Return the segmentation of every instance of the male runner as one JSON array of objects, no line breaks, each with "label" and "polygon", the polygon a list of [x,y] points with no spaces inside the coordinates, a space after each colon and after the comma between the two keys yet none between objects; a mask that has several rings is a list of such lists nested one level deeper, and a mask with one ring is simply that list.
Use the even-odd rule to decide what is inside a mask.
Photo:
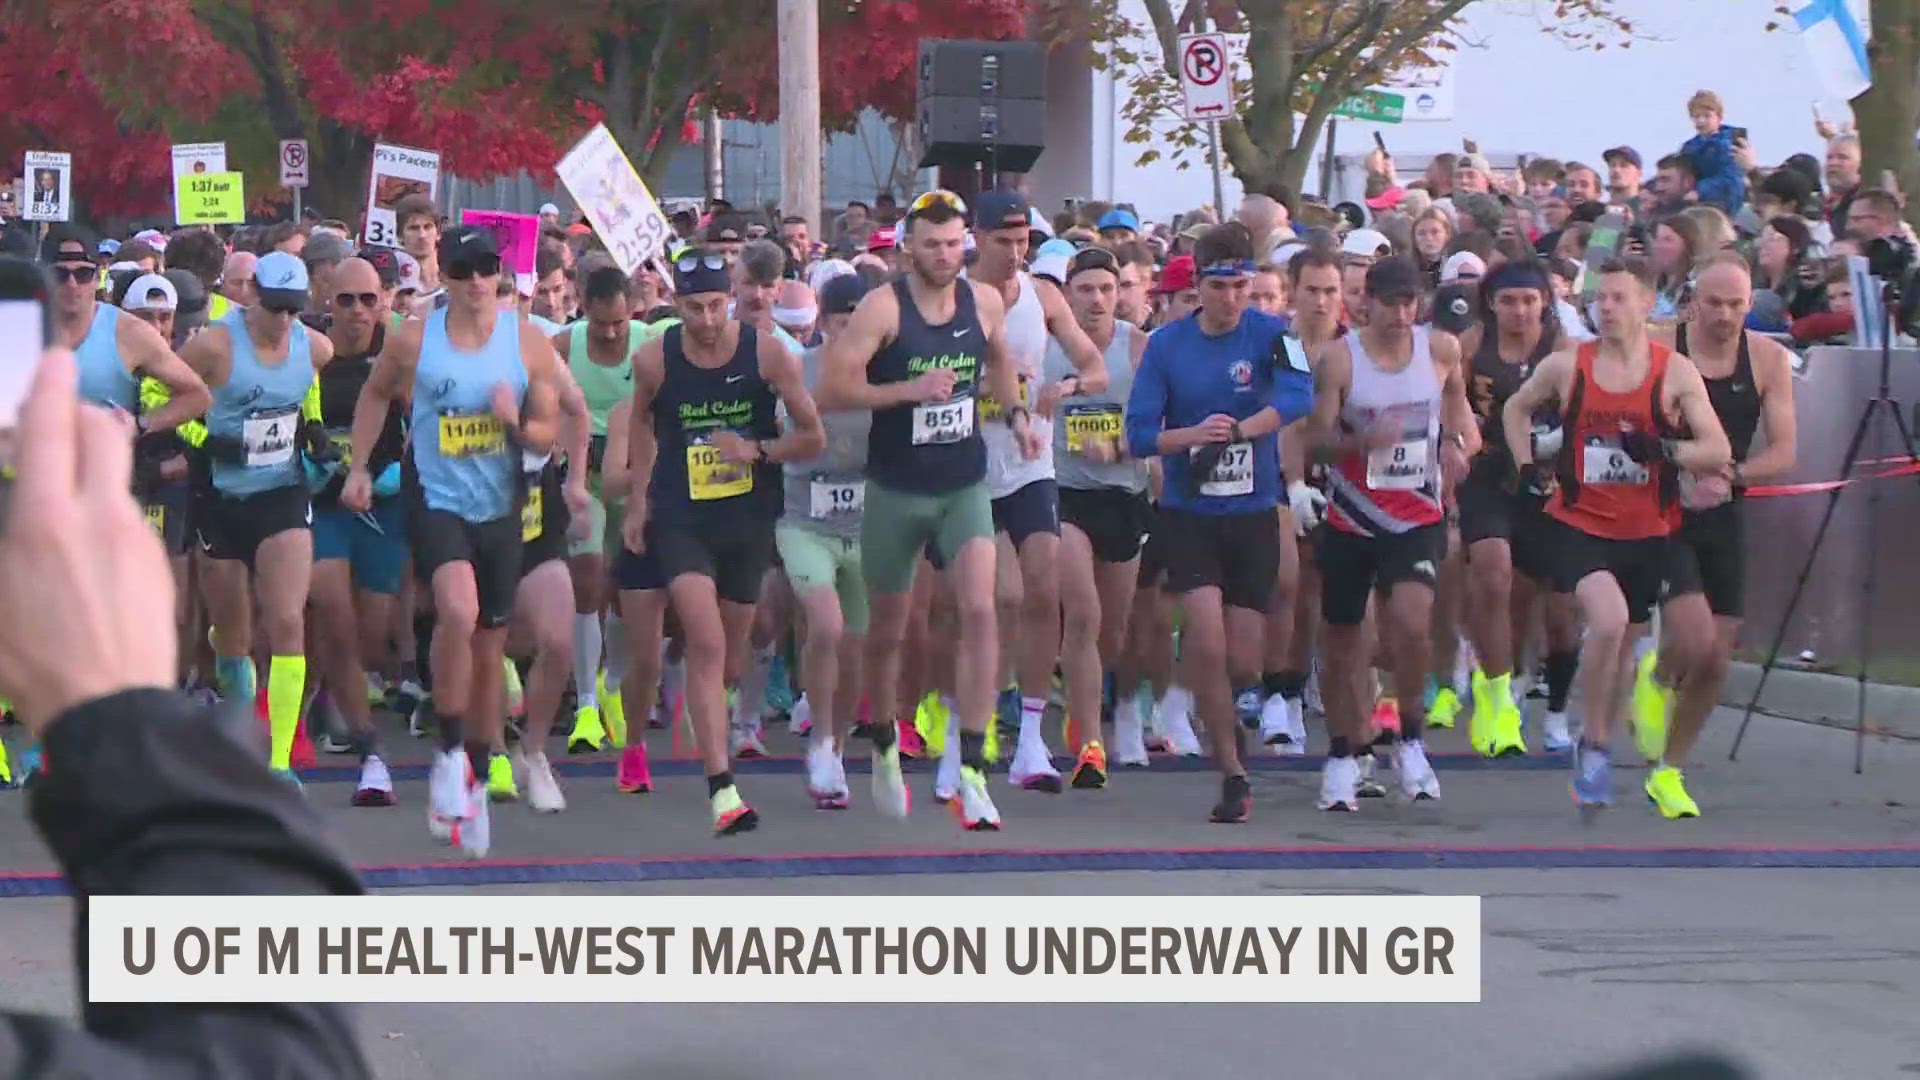
[{"label": "male runner", "polygon": [[[1121,265],[1111,251],[1088,247],[1070,259],[1065,275],[1066,292],[1077,324],[1103,356],[1105,387],[1096,391],[1078,382],[1078,370],[1058,342],[1049,345],[1043,369],[1042,405],[1052,404],[1062,534],[1059,571],[1063,626],[1060,658],[1067,690],[1068,729],[1080,735],[1072,783],[1077,788],[1103,788],[1108,774],[1107,756],[1100,741],[1102,672],[1120,666],[1143,540],[1150,520],[1146,463],[1125,453],[1123,416],[1133,377],[1146,347],[1147,335],[1116,318]],[[1125,763],[1144,764],[1148,760],[1136,711],[1127,732],[1116,728],[1116,744]]]},{"label": "male runner", "polygon": [[332,699],[347,719],[352,750],[361,758],[361,776],[352,800],[355,806],[389,806],[395,801],[390,774],[382,757],[365,690],[369,655],[384,655],[406,567],[405,515],[400,497],[400,461],[405,445],[405,414],[400,402],[392,403],[367,467],[376,480],[373,504],[364,514],[342,507],[339,497],[350,461],[353,415],[362,389],[385,342],[390,290],[382,287],[373,265],[357,257],[340,262],[333,275],[332,319],[327,334],[335,358],[318,373],[321,419],[327,438],[339,449],[342,460],[311,474],[313,562],[311,596],[314,612],[314,637]]},{"label": "male runner", "polygon": [[335,355],[331,343],[298,321],[308,301],[307,267],[296,256],[271,251],[255,267],[260,304],[232,312],[184,345],[182,358],[204,379],[214,398],[206,418],[206,471],[201,480],[193,519],[203,554],[203,593],[212,626],[220,690],[231,699],[251,703],[250,632],[256,601],[264,623],[262,638],[270,655],[267,695],[271,739],[270,768],[291,781],[290,757],[306,685],[305,608],[310,591],[313,556],[310,501],[300,454],[321,460],[331,457],[331,444],[303,412],[316,376]]},{"label": "male runner", "polygon": [[[826,446],[824,430],[796,358],[776,340],[727,316],[730,282],[726,257],[716,249],[694,249],[675,259],[677,324],[635,354],[629,461],[633,477],[651,477],[646,489],[629,493],[615,577],[635,659],[658,652],[666,603],[671,602],[685,642],[686,700],[703,760],[714,829],[723,836],[753,829],[759,818],[738,792],[729,763],[727,689],[740,675],[763,576],[773,553],[773,526],[781,507],[780,463],[815,456]],[[775,415],[783,405],[791,427],[782,435]]]},{"label": "male runner", "polygon": [[[1468,624],[1478,664],[1472,678],[1469,742],[1476,751],[1491,757],[1525,753],[1521,713],[1512,691],[1536,600],[1552,582],[1549,542],[1544,535],[1546,490],[1521,485],[1507,448],[1502,415],[1506,401],[1538,364],[1563,344],[1546,269],[1535,261],[1504,263],[1480,284],[1481,321],[1462,341],[1469,349],[1469,399],[1485,440],[1458,492],[1461,535],[1468,561]],[[1542,743],[1549,752],[1566,751],[1571,744],[1565,713],[1566,695],[1578,658],[1571,620],[1555,617],[1562,609],[1550,601],[1548,671],[1550,698]],[[1529,418],[1529,432],[1537,461],[1551,459],[1560,440],[1559,417],[1549,410]]]},{"label": "male runner", "polygon": [[390,332],[354,410],[350,471],[340,501],[357,513],[371,510],[374,484],[368,465],[393,401],[409,399],[410,452],[402,483],[416,575],[431,588],[435,622],[429,654],[442,744],[429,776],[428,830],[477,858],[486,855],[491,841],[485,778],[503,718],[499,707],[506,631],[522,566],[520,466],[523,452],[548,453],[557,437],[557,359],[548,341],[533,331],[524,317],[502,312],[496,295],[502,264],[490,230],[463,226],[440,236],[435,255],[446,284],[447,304]]},{"label": "male runner", "polygon": [[[1042,719],[1061,640],[1059,581],[1059,501],[1052,447],[1053,412],[1064,395],[1102,392],[1108,379],[1103,358],[1078,325],[1057,286],[1024,271],[1032,214],[1025,198],[1014,192],[993,189],[980,195],[973,227],[978,259],[968,272],[972,281],[998,290],[1005,305],[1005,345],[1017,379],[1016,403],[1027,410],[1028,422],[1042,442],[1042,452],[1029,458],[1005,420],[1010,414],[1003,399],[988,396],[980,401],[979,419],[987,453],[986,479],[997,534],[1002,537],[996,559],[997,573],[1017,602],[1002,609],[1001,652],[1015,677],[1019,712],[1019,738],[1008,779],[1021,788],[1058,793],[1062,783],[1042,733]],[[1074,368],[1049,395],[1041,395],[1039,384],[1050,337],[1058,341]],[[1097,725],[1090,734],[1098,743]]]},{"label": "male runner", "polygon": [[1283,492],[1278,430],[1309,412],[1312,390],[1309,372],[1295,367],[1283,345],[1284,321],[1248,308],[1249,286],[1255,269],[1251,237],[1242,225],[1211,226],[1194,244],[1200,302],[1195,315],[1163,327],[1150,337],[1130,390],[1125,419],[1128,450],[1135,458],[1159,455],[1165,480],[1154,532],[1165,562],[1166,590],[1180,597],[1184,613],[1180,667],[1209,730],[1222,779],[1222,796],[1209,817],[1217,823],[1245,822],[1251,814],[1251,791],[1241,759],[1232,687],[1252,685],[1260,672],[1262,627],[1278,570],[1280,547],[1276,510]]},{"label": "male runner", "polygon": [[1368,745],[1368,712],[1360,692],[1372,651],[1363,626],[1371,599],[1378,593],[1381,652],[1390,658],[1400,710],[1394,762],[1407,800],[1438,799],[1440,786],[1425,753],[1423,688],[1431,657],[1431,611],[1446,538],[1441,492],[1462,477],[1481,439],[1467,402],[1459,344],[1452,336],[1413,324],[1421,290],[1419,270],[1407,257],[1387,257],[1366,270],[1364,326],[1325,347],[1315,374],[1314,439],[1338,455],[1330,477],[1329,527],[1317,543],[1324,623],[1322,692],[1331,738],[1318,804],[1321,810],[1357,812],[1361,769],[1355,755]]},{"label": "male runner", "polygon": [[[1656,295],[1652,274],[1645,260],[1632,256],[1608,261],[1601,269],[1597,298],[1598,341],[1562,349],[1542,362],[1503,407],[1503,432],[1523,482],[1538,486],[1531,437],[1531,417],[1542,405],[1557,404],[1564,410],[1565,443],[1556,468],[1557,484],[1548,502],[1545,541],[1555,553],[1555,591],[1574,593],[1586,629],[1579,667],[1584,699],[1584,728],[1574,754],[1574,796],[1585,817],[1612,803],[1610,741],[1615,721],[1623,716],[1633,668],[1633,650],[1664,587],[1669,597],[1700,591],[1688,560],[1674,558],[1672,514],[1678,495],[1678,469],[1710,474],[1731,465],[1731,449],[1697,370],[1685,357],[1648,340],[1646,327]],[[1694,435],[1677,439],[1676,416]]]},{"label": "male runner", "polygon": [[[866,492],[864,471],[872,414],[862,411],[823,412],[827,450],[813,459],[789,461],[784,467],[785,514],[776,528],[776,542],[783,567],[804,615],[800,668],[812,719],[807,755],[807,790],[819,809],[844,809],[849,799],[843,761],[846,737],[856,725],[868,610],[867,588],[861,573],[860,533]],[[825,349],[843,332],[868,288],[859,275],[844,275],[826,282],[821,297],[825,345],[807,350],[802,361],[808,390],[818,388]]]},{"label": "male runner", "polygon": [[[894,721],[900,674],[900,651],[921,553],[931,541],[947,569],[959,621],[954,685],[960,717],[961,767],[956,812],[967,830],[997,830],[1002,822],[986,788],[984,753],[998,659],[994,530],[985,482],[987,453],[976,411],[980,396],[1018,403],[1018,386],[1006,344],[1005,306],[999,289],[961,278],[967,233],[966,204],[953,193],[935,189],[914,200],[905,218],[908,271],[861,301],[847,327],[825,351],[820,391],[825,408],[871,410],[866,501],[861,533],[862,567],[871,598],[867,648],[874,797],[883,813],[903,817],[908,811]],[[1025,457],[1038,457],[1042,445],[1025,406],[1014,403],[1004,415]]]},{"label": "male runner", "polygon": [[[1744,490],[1749,484],[1783,477],[1795,464],[1796,436],[1791,355],[1780,343],[1744,329],[1752,294],[1751,270],[1738,254],[1721,253],[1697,267],[1690,317],[1676,328],[1675,349],[1692,361],[1704,380],[1707,396],[1731,444],[1732,465],[1715,476],[1683,475],[1680,493],[1684,511],[1677,539],[1679,557],[1692,556],[1713,620],[1712,643],[1681,673],[1666,641],[1657,666],[1643,660],[1633,703],[1636,736],[1649,761],[1656,763],[1645,782],[1645,791],[1665,818],[1696,817],[1700,809],[1685,789],[1681,769],[1723,689],[1744,610]],[[1672,602],[1663,607],[1663,639],[1675,622]],[[1752,454],[1753,435],[1764,427],[1766,448]],[[1651,696],[1644,688],[1650,680],[1658,689]]]}]

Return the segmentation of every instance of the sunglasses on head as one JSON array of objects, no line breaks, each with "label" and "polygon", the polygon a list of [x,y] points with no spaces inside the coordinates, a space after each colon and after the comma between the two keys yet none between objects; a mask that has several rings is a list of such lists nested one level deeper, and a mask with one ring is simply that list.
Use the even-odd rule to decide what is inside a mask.
[{"label": "sunglasses on head", "polygon": [[912,216],[938,205],[945,206],[962,215],[966,215],[968,211],[966,203],[955,193],[942,189],[934,189],[926,192],[916,198],[910,205],[908,215]]},{"label": "sunglasses on head", "polygon": [[84,285],[94,283],[99,278],[100,268],[89,263],[84,265],[55,265],[50,269],[55,282],[72,282]]},{"label": "sunglasses on head", "polygon": [[501,259],[496,255],[481,255],[453,260],[444,269],[445,276],[450,280],[463,281],[478,277],[491,277],[499,274],[501,270]]},{"label": "sunglasses on head", "polygon": [[370,309],[376,306],[380,298],[379,294],[371,292],[357,293],[343,292],[337,294],[334,299],[334,307],[339,308],[350,308],[357,304]]},{"label": "sunglasses on head", "polygon": [[727,264],[724,256],[716,253],[709,253],[704,255],[688,254],[681,256],[675,263],[676,268],[683,273],[690,273],[702,265],[709,270],[720,270],[725,268]]}]

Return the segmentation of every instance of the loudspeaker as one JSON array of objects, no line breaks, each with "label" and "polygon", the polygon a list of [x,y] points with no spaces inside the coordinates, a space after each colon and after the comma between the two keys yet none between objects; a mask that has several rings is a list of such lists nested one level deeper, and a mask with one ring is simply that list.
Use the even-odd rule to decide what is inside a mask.
[{"label": "loudspeaker", "polygon": [[920,49],[917,131],[924,155],[918,167],[969,167],[979,163],[992,171],[1029,172],[1044,147],[1046,51],[1037,42],[921,41]]}]

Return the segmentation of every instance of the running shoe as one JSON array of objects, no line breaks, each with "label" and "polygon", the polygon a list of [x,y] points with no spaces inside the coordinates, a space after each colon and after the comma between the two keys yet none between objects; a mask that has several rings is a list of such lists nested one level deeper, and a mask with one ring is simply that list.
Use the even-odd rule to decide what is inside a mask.
[{"label": "running shoe", "polygon": [[637,738],[624,748],[619,759],[616,772],[616,786],[620,792],[628,794],[650,793],[652,786],[648,757],[644,741]]},{"label": "running shoe", "polygon": [[1170,747],[1162,726],[1160,713],[1161,701],[1154,696],[1150,682],[1142,681],[1134,695],[1135,705],[1144,731],[1143,740],[1146,749],[1151,753],[1162,753],[1169,752]]},{"label": "running shoe", "polygon": [[1009,772],[1009,780],[1020,789],[1055,794],[1062,792],[1062,777],[1052,762],[1050,752],[1043,739],[1036,733],[1033,737],[1020,740]]},{"label": "running shoe", "polygon": [[803,692],[788,713],[788,734],[803,738],[809,735],[811,730],[811,706],[808,698]]},{"label": "running shoe", "polygon": [[1386,788],[1375,779],[1375,773],[1379,763],[1375,755],[1371,753],[1363,753],[1353,757],[1357,771],[1355,786],[1355,792],[1358,798],[1385,798],[1387,793]]},{"label": "running shoe", "polygon": [[1658,658],[1657,650],[1649,650],[1637,666],[1630,711],[1636,748],[1648,763],[1659,762],[1665,754],[1668,735],[1668,718],[1672,704],[1673,692],[1659,685],[1653,680]]},{"label": "running shoe", "polygon": [[330,732],[323,734],[315,744],[315,748],[320,753],[332,755],[341,755],[354,753],[357,748],[352,740],[348,737]]},{"label": "running shoe", "polygon": [[758,823],[757,812],[747,805],[739,794],[736,785],[729,785],[710,796],[710,806],[716,835],[726,836],[754,830]]},{"label": "running shoe", "polygon": [[884,816],[895,818],[906,818],[910,811],[910,795],[902,775],[900,747],[896,744],[883,750],[877,748],[873,751],[871,771],[871,793],[875,807]]},{"label": "running shoe", "polygon": [[622,697],[618,685],[608,688],[604,671],[596,674],[596,699],[600,706],[602,725],[613,748],[621,749],[628,743],[628,732]]},{"label": "running shoe", "polygon": [[438,730],[436,714],[431,696],[421,696],[415,700],[415,704],[408,714],[408,729],[410,737],[417,739],[426,738],[436,735]]},{"label": "running shoe", "polygon": [[1223,778],[1221,799],[1211,811],[1209,820],[1214,823],[1244,823],[1250,819],[1252,802],[1250,783],[1245,775],[1231,775]]},{"label": "running shoe", "polygon": [[1189,692],[1177,688],[1169,691],[1160,711],[1161,730],[1167,740],[1169,752],[1180,757],[1199,757],[1203,755],[1201,743],[1192,726],[1192,698]]},{"label": "running shoe", "polygon": [[814,799],[816,810],[845,810],[848,805],[848,792],[843,765],[840,755],[830,741],[809,742],[806,759],[808,794]]},{"label": "running shoe", "polygon": [[1360,778],[1360,766],[1358,760],[1352,757],[1328,757],[1324,763],[1321,788],[1317,806],[1321,811],[1357,812],[1359,808],[1358,786]]},{"label": "running shoe", "polygon": [[1434,696],[1433,701],[1427,712],[1426,725],[1438,729],[1454,729],[1463,704],[1459,696],[1452,686],[1446,686],[1439,689]]},{"label": "running shoe", "polygon": [[1511,698],[1497,692],[1496,687],[1495,718],[1489,737],[1487,756],[1498,758],[1523,756],[1528,752],[1524,740],[1522,715],[1518,706]]},{"label": "running shoe", "polygon": [[1070,781],[1073,788],[1085,790],[1095,790],[1105,787],[1108,777],[1107,754],[1098,740],[1085,743],[1081,749]]},{"label": "running shoe", "polygon": [[1574,754],[1575,775],[1572,786],[1573,795],[1583,817],[1589,819],[1601,809],[1612,806],[1613,800],[1613,788],[1608,750],[1580,744]]},{"label": "running shoe", "polygon": [[387,807],[396,805],[397,801],[388,767],[379,756],[370,754],[363,760],[358,782],[350,804],[356,807]]},{"label": "running shoe", "polygon": [[1645,793],[1663,817],[1670,819],[1695,818],[1699,816],[1699,807],[1685,790],[1683,773],[1671,765],[1661,765],[1651,770],[1644,784]]},{"label": "running shoe", "polygon": [[1290,752],[1286,749],[1294,744],[1294,739],[1288,706],[1285,698],[1277,693],[1267,697],[1260,707],[1258,725],[1263,745],[1273,748],[1272,753],[1278,754]]},{"label": "running shoe", "polygon": [[9,761],[8,754],[4,741],[0,739],[0,787],[14,787],[14,775]]},{"label": "running shoe", "polygon": [[493,801],[506,802],[518,801],[520,796],[511,760],[505,753],[493,753],[489,759],[486,787],[489,798]]},{"label": "running shoe", "polygon": [[927,752],[926,744],[913,722],[900,718],[896,722],[896,742],[900,757],[906,758],[918,758],[926,756]]},{"label": "running shoe", "polygon": [[1116,704],[1114,712],[1114,737],[1118,764],[1127,767],[1148,767],[1150,760],[1148,750],[1144,740],[1144,727],[1136,698],[1132,695],[1124,695]]},{"label": "running shoe", "polygon": [[921,741],[920,746],[923,753],[936,755],[943,754],[949,732],[951,710],[946,709],[937,692],[930,691],[917,702],[910,726]]},{"label": "running shoe", "polygon": [[1470,747],[1476,752],[1484,756],[1490,756],[1493,730],[1497,722],[1497,706],[1493,699],[1493,683],[1477,668],[1472,672],[1470,693],[1472,700],[1468,731]]},{"label": "running shoe", "polygon": [[736,709],[731,717],[729,725],[729,740],[730,754],[737,759],[753,759],[767,756],[767,751],[761,736],[760,721],[749,713]]},{"label": "running shoe", "polygon": [[552,772],[546,753],[533,753],[524,755],[523,766],[527,783],[527,801],[530,808],[537,813],[557,813],[565,810],[566,805],[563,793]]},{"label": "running shoe", "polygon": [[1370,729],[1376,739],[1383,734],[1398,736],[1400,729],[1400,718],[1397,700],[1390,696],[1381,696],[1376,702],[1370,717]]},{"label": "running shoe", "polygon": [[950,804],[958,795],[961,761],[958,735],[957,720],[949,711],[947,722],[952,727],[944,733],[944,748],[939,757],[933,792],[935,802],[942,805]]},{"label": "running shoe", "polygon": [[577,709],[573,728],[568,737],[568,753],[581,754],[598,752],[607,737],[598,705],[589,705]]},{"label": "running shoe", "polygon": [[305,716],[296,721],[293,740],[290,750],[289,765],[295,769],[314,768],[317,764],[317,756],[315,747],[309,736],[309,721]]},{"label": "running shoe", "polygon": [[1001,827],[1001,819],[988,791],[986,777],[980,770],[963,765],[960,770],[958,798],[950,805],[963,828],[969,831],[998,831]]},{"label": "running shoe", "polygon": [[383,705],[391,688],[382,675],[368,670],[365,674],[366,688],[366,701],[371,708]]},{"label": "running shoe", "polygon": [[1395,749],[1395,770],[1399,776],[1402,795],[1410,802],[1416,801],[1437,800],[1440,796],[1440,786],[1436,775],[1427,757],[1422,740],[1412,739],[1399,742]]},{"label": "running shoe", "polygon": [[487,786],[476,780],[468,785],[466,793],[466,817],[454,823],[452,841],[468,858],[483,858],[490,852],[490,797]]},{"label": "running shoe", "polygon": [[1258,730],[1261,725],[1263,706],[1261,695],[1258,689],[1250,688],[1237,695],[1234,702],[1236,714],[1241,726],[1249,730]]},{"label": "running shoe", "polygon": [[430,770],[427,815],[430,835],[441,841],[452,841],[454,826],[466,812],[465,781],[468,768],[465,752],[457,749],[436,751]]},{"label": "running shoe", "polygon": [[1549,753],[1560,753],[1568,751],[1572,746],[1572,739],[1568,716],[1563,712],[1558,713],[1550,712],[1544,716],[1542,727],[1542,739],[1543,749]]}]

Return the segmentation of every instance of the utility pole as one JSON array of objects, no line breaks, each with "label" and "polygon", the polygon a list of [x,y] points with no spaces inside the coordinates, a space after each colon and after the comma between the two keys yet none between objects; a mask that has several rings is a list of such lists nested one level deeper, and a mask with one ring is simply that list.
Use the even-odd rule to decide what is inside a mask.
[{"label": "utility pole", "polygon": [[779,66],[781,171],[781,212],[798,215],[807,220],[810,236],[821,237],[821,89],[819,63],[819,0],[778,0],[777,42]]}]

